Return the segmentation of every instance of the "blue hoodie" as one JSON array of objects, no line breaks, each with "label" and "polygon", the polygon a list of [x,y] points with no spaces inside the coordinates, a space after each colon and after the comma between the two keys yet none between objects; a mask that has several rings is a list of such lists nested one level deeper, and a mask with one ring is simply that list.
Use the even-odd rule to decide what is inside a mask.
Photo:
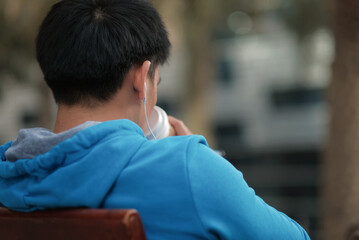
[{"label": "blue hoodie", "polygon": [[[228,162],[210,149],[202,136],[171,137],[160,140],[146,140],[141,128],[129,120],[115,120],[87,126],[80,126],[59,136],[47,130],[30,129],[13,143],[10,142],[0,147],[0,204],[17,211],[32,211],[51,208],[72,207],[107,208],[135,208],[140,213],[148,240],[231,239],[235,240],[246,239],[286,239],[309,239],[307,233],[293,220],[268,205],[246,184],[241,173]],[[35,135],[58,139],[53,141],[36,141]],[[32,156],[27,154],[28,146],[41,150],[32,153],[33,157],[24,158],[20,156]]]}]

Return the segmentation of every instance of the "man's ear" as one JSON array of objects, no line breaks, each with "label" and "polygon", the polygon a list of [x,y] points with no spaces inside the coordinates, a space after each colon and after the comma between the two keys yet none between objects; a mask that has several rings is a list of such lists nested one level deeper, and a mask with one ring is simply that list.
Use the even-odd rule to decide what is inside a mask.
[{"label": "man's ear", "polygon": [[134,77],[133,84],[134,88],[138,94],[139,99],[142,100],[145,98],[145,83],[149,75],[148,75],[151,64],[151,62],[147,60],[140,65],[139,65],[134,68]]}]

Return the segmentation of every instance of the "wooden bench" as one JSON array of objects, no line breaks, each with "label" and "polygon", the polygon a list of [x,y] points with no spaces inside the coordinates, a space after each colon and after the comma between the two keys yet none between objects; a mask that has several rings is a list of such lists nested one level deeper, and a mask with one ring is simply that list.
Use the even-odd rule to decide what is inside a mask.
[{"label": "wooden bench", "polygon": [[146,239],[142,223],[139,215],[136,210],[130,209],[63,209],[39,211],[29,213],[15,212],[5,208],[0,207],[0,239],[13,240],[95,240],[144,240]]}]

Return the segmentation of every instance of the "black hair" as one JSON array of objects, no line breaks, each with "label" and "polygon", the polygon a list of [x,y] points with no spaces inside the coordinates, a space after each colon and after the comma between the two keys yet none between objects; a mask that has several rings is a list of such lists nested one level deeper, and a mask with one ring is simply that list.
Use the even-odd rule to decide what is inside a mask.
[{"label": "black hair", "polygon": [[40,27],[36,42],[36,51],[37,59],[44,74],[45,80],[53,92],[56,102],[68,105],[79,104],[87,104],[93,100],[103,102],[109,100],[121,86],[125,76],[132,67],[147,60],[151,61],[150,75],[153,79],[155,67],[167,61],[169,54],[170,44],[165,27],[158,13],[152,5],[147,0],[62,0],[53,6]]}]

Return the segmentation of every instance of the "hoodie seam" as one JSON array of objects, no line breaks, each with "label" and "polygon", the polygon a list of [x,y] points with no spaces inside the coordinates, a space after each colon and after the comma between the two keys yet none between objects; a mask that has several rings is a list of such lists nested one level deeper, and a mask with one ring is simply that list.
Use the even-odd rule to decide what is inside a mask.
[{"label": "hoodie seam", "polygon": [[[124,166],[124,168],[128,168],[126,167],[131,163],[135,156],[138,152],[140,148],[144,145],[145,141],[144,141],[140,144],[139,144],[138,148],[134,151],[133,155],[129,158],[129,160]],[[118,140],[115,140],[116,138],[113,139],[116,141]],[[131,134],[130,134],[128,135],[133,135]],[[123,136],[122,134],[121,136]]]},{"label": "hoodie seam", "polygon": [[[117,180],[119,179],[123,172],[124,171],[120,171],[118,175],[117,174],[116,179],[103,197],[101,201],[98,206],[101,208],[103,208],[106,200],[113,190],[114,186],[117,184]],[[138,152],[145,142],[144,140],[137,148],[134,152],[132,156],[130,156],[128,161],[127,162],[123,167],[123,169],[127,168],[130,164],[134,158],[134,157]],[[118,142],[119,135],[115,134],[116,133],[111,132],[104,138],[108,138],[107,141],[112,142]],[[124,134],[121,134],[121,136],[140,136],[136,130],[137,135],[133,132],[128,132]]]},{"label": "hoodie seam", "polygon": [[[102,209],[103,207],[108,195],[111,194],[112,190],[117,183],[118,178],[120,178],[120,177],[123,172],[124,171],[121,171],[112,185],[109,189],[109,190],[105,196],[103,198],[100,204],[99,205]],[[141,147],[142,147],[145,142],[142,142],[131,157],[130,158],[128,162],[124,165],[123,169],[127,168],[130,163],[131,163],[135,156],[138,152]]]},{"label": "hoodie seam", "polygon": [[[202,232],[207,239],[211,239],[211,238],[207,233],[205,230],[204,224],[202,220],[201,219],[198,208],[197,207],[196,202],[194,198],[193,189],[192,187],[188,165],[189,165],[188,163],[190,160],[190,147],[191,149],[190,143],[193,141],[191,141],[187,144],[186,159],[185,164],[187,165],[185,166],[186,172],[186,177],[188,182],[191,199],[194,209],[195,214],[198,221],[200,225]],[[197,150],[196,148],[196,156],[197,154],[198,148]],[[199,144],[198,142],[195,144]]]}]

